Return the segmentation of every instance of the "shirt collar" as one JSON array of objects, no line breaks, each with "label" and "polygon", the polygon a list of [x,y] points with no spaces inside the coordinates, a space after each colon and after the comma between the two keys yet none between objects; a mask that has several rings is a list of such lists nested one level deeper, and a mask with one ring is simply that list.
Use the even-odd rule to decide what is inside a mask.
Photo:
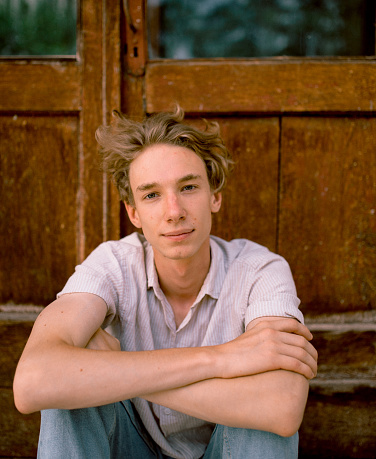
[{"label": "shirt collar", "polygon": [[[220,293],[226,274],[224,256],[218,244],[211,237],[210,241],[211,259],[210,267],[196,301],[200,301],[206,294],[215,299],[219,298]],[[160,287],[157,273],[154,262],[154,255],[153,250],[150,244],[146,242],[145,251],[146,271],[148,283],[148,288],[153,288],[157,296],[159,297]]]}]

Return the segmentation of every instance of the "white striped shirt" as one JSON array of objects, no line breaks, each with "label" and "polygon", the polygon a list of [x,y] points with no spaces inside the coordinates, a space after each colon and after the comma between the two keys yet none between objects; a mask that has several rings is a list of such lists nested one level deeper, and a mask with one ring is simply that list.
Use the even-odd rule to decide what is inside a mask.
[{"label": "white striped shirt", "polygon": [[[60,294],[79,292],[93,293],[103,298],[109,308],[103,328],[111,324],[123,351],[137,351],[170,348],[206,346],[225,343],[239,336],[251,320],[264,316],[293,316],[303,323],[303,317],[298,308],[299,302],[289,266],[282,257],[253,242],[242,239],[227,242],[211,235],[211,263],[209,272],[195,302],[180,326],[176,328],[173,311],[159,285],[152,248],[142,235],[134,233],[118,241],[111,241],[101,244],[75,271]],[[163,454],[176,458],[187,459],[196,459],[202,456],[209,441],[214,425],[135,397],[133,402],[146,428],[155,442],[161,447]]]}]

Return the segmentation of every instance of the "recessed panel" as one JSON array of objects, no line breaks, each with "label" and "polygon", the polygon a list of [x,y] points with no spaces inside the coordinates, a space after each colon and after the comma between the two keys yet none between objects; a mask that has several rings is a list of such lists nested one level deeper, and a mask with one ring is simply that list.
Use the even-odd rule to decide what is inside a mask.
[{"label": "recessed panel", "polygon": [[303,302],[302,308],[305,312],[314,313],[343,312],[353,310],[367,310],[376,308],[376,216],[376,120],[365,118],[303,118],[284,118],[282,127],[281,178],[281,191],[279,246],[281,252],[291,263],[300,296]]},{"label": "recessed panel", "polygon": [[55,116],[41,116],[35,117],[14,115],[0,117],[0,192],[1,196],[0,215],[0,268],[1,302],[45,304],[53,300],[74,268],[76,257],[76,204],[78,180],[77,139],[77,117]]},{"label": "recessed panel", "polygon": [[218,119],[225,144],[232,154],[236,164],[233,172],[223,193],[223,203],[220,212],[214,215],[213,233],[229,240],[235,238],[246,238],[267,246],[270,250],[275,250],[278,185],[278,159],[279,137],[279,123],[277,118],[228,118],[224,119]]}]

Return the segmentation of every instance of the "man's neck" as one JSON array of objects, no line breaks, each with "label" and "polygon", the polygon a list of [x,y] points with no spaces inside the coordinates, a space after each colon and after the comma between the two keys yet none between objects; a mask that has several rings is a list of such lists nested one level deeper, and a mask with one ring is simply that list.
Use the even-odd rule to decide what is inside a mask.
[{"label": "man's neck", "polygon": [[210,267],[210,245],[207,249],[200,257],[193,257],[192,259],[174,260],[163,258],[156,256],[155,261],[156,268],[158,275],[160,286],[171,306],[174,312],[177,326],[181,323],[184,318],[197,297],[207,275]]}]

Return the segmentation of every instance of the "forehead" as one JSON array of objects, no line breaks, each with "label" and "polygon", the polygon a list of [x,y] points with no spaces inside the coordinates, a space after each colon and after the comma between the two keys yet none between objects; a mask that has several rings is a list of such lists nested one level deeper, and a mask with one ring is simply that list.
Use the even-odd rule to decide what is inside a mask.
[{"label": "forehead", "polygon": [[194,152],[187,148],[179,146],[162,144],[157,144],[146,148],[131,164],[130,169],[130,177],[131,185],[137,187],[140,182],[153,182],[160,183],[171,180],[179,180],[180,178],[189,174],[207,177],[205,162]]}]

